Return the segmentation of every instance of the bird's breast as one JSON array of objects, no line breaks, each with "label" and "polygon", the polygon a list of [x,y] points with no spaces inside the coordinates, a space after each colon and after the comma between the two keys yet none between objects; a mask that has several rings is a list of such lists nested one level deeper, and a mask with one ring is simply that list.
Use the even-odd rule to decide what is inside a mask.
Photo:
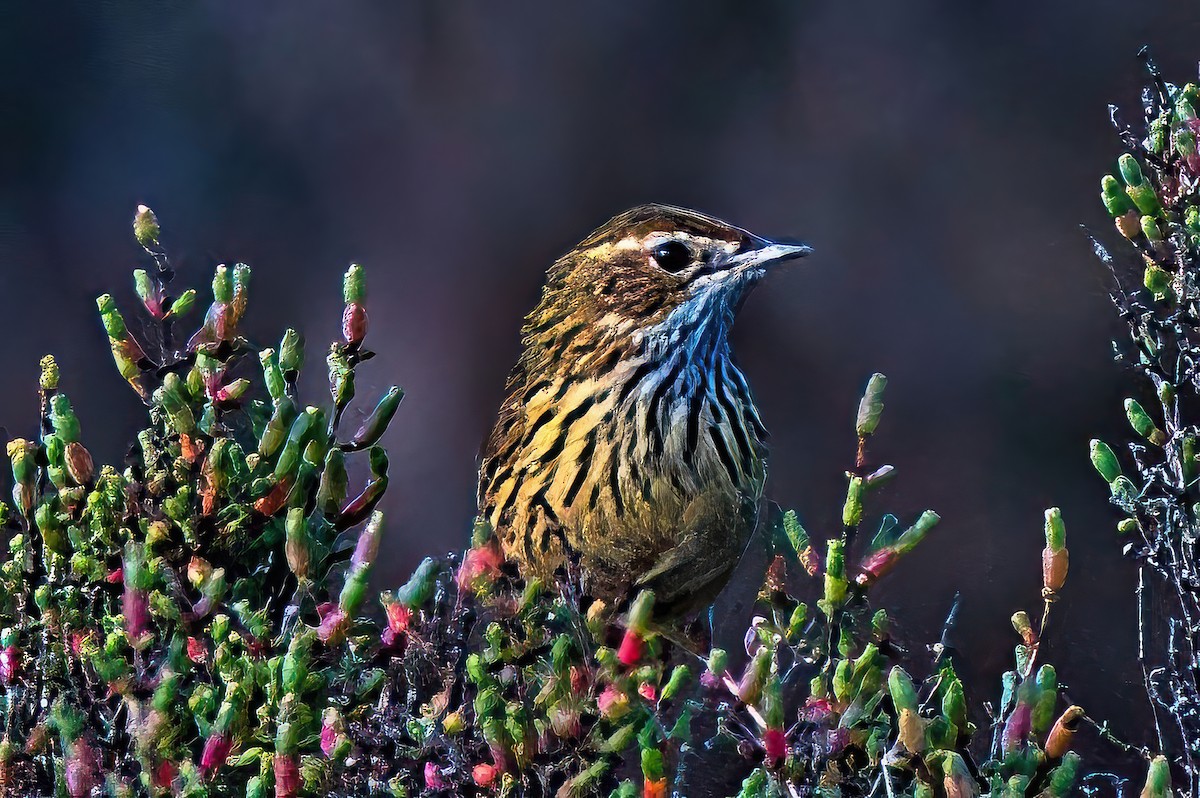
[{"label": "bird's breast", "polygon": [[492,524],[512,541],[509,549],[529,554],[521,559],[553,558],[560,548],[617,559],[650,558],[678,543],[683,515],[702,498],[704,506],[733,517],[761,497],[764,475],[763,429],[741,373],[726,358],[699,364],[680,358],[659,362],[634,358],[617,364],[607,374],[572,381],[569,377],[549,382],[532,395],[521,409],[526,430],[511,463],[488,489]]}]

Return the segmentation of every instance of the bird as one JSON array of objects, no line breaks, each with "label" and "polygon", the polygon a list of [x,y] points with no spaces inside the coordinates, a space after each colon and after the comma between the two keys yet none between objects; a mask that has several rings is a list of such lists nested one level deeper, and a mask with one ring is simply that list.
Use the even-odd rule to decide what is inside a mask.
[{"label": "bird", "polygon": [[585,594],[609,601],[627,601],[642,590],[654,590],[656,616],[681,617],[709,606],[728,581],[750,540],[759,516],[766,473],[766,430],[746,379],[734,360],[728,334],[746,297],[774,265],[811,253],[807,244],[772,241],[698,211],[649,203],[615,215],[549,267],[539,302],[525,320],[521,335],[522,351],[507,380],[504,399],[482,451],[478,488],[479,512],[493,530],[504,556],[524,577],[551,581],[570,571],[579,576]]}]

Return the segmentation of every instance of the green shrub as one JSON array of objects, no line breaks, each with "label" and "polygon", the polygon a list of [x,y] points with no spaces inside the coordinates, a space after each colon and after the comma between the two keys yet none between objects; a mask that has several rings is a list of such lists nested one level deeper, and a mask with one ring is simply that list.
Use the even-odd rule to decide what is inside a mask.
[{"label": "green shrub", "polygon": [[[327,352],[330,397],[325,407],[301,406],[297,389],[305,342],[289,329],[275,348],[257,349],[239,333],[250,295],[248,266],[217,267],[205,319],[187,339],[177,334],[197,295],[172,292],[172,274],[153,212],[140,208],[133,228],[153,267],[134,274],[154,346],[136,340],[111,296],[97,302],[118,370],[147,405],[147,419],[124,468],[94,467],[53,358],[41,362],[42,436],[8,443],[14,479],[13,504],[3,507],[9,554],[0,569],[0,772],[7,795],[405,795],[428,794],[687,795],[720,778],[742,785],[739,795],[957,795],[1063,795],[1074,782],[1080,759],[1068,749],[1082,710],[1061,711],[1054,668],[1038,664],[1040,633],[1066,573],[1065,533],[1058,510],[1047,511],[1042,617],[1014,616],[1020,643],[989,729],[977,732],[952,658],[943,647],[915,681],[886,613],[868,606],[869,589],[928,535],[940,519],[931,510],[905,522],[864,510],[894,469],[871,464],[866,445],[880,419],[885,378],[872,376],[854,422],[859,444],[838,530],[812,538],[794,512],[776,513],[767,531],[775,548],[742,653],[703,649],[679,630],[654,627],[650,592],[623,608],[581,603],[569,577],[559,585],[523,584],[504,562],[487,525],[477,522],[471,547],[461,556],[423,562],[407,583],[368,602],[368,579],[384,526],[377,505],[388,485],[388,459],[378,442],[403,396],[398,387],[387,391],[361,428],[348,436],[339,423],[355,396],[356,371],[367,359],[364,271],[355,265],[345,274],[343,336]],[[370,467],[367,484],[350,490],[346,461],[360,455]]]}]

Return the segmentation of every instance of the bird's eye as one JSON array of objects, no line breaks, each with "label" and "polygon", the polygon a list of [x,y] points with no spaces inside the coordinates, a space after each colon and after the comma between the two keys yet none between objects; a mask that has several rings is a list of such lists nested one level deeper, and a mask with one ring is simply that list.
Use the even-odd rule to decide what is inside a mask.
[{"label": "bird's eye", "polygon": [[659,267],[668,272],[677,273],[686,268],[692,261],[692,254],[688,246],[677,240],[670,240],[657,245],[651,255]]}]

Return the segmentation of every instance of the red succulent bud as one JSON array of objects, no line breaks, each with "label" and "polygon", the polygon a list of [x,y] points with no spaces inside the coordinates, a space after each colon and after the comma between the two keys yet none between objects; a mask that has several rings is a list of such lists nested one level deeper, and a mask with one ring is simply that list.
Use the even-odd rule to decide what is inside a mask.
[{"label": "red succulent bud", "polygon": [[126,632],[135,644],[149,637],[149,601],[146,591],[138,589],[126,583],[123,595],[122,606]]},{"label": "red succulent bud", "polygon": [[810,545],[800,552],[798,556],[802,565],[809,576],[815,576],[821,569],[820,556],[816,549]]},{"label": "red succulent bud", "polygon": [[320,747],[323,753],[327,758],[331,756],[336,747],[338,740],[339,732],[335,724],[330,722],[328,718],[324,718],[320,734]]},{"label": "red succulent bud", "polygon": [[203,440],[186,433],[180,433],[180,441],[181,453],[185,460],[190,463],[195,463],[203,453],[205,447]]},{"label": "red succulent bud", "polygon": [[299,758],[296,754],[286,755],[275,754],[274,763],[275,792],[276,798],[296,798],[299,794],[302,783],[299,767]]},{"label": "red succulent bud", "polygon": [[1024,745],[1032,727],[1032,708],[1030,704],[1023,702],[1019,702],[1009,717],[1004,728],[1002,743],[1002,749],[1006,756]]},{"label": "red succulent bud", "polygon": [[635,664],[642,657],[643,642],[639,634],[631,630],[626,630],[622,639],[618,652],[618,659],[622,665],[629,667]]},{"label": "red succulent bud", "polygon": [[368,322],[367,311],[363,305],[356,303],[350,303],[345,306],[342,326],[343,336],[347,343],[354,347],[360,345],[365,338],[367,332]]},{"label": "red succulent bud", "polygon": [[232,748],[232,742],[227,733],[216,732],[210,735],[206,741],[201,756],[200,769],[205,774],[210,774],[225,764]]},{"label": "red succulent bud", "polygon": [[475,784],[480,787],[490,787],[495,781],[499,772],[495,766],[485,763],[480,763],[475,766],[472,771],[472,777]]},{"label": "red succulent bud", "polygon": [[385,609],[388,623],[388,628],[382,633],[382,640],[385,645],[392,646],[403,640],[411,619],[412,611],[400,601],[393,601],[387,605]]},{"label": "red succulent bud", "polygon": [[591,676],[589,670],[583,666],[573,665],[569,669],[569,678],[571,690],[574,695],[579,696],[583,695],[586,691],[591,681]]},{"label": "red succulent bud", "polygon": [[317,631],[318,638],[324,643],[340,643],[342,639],[350,620],[335,602],[326,602],[318,607],[318,613],[320,617],[320,621]]},{"label": "red succulent bud", "polygon": [[833,704],[829,699],[818,697],[810,697],[806,702],[801,714],[802,718],[809,722],[816,724],[821,724],[833,714]]},{"label": "red succulent bud", "polygon": [[85,798],[91,794],[98,781],[100,765],[98,752],[82,737],[67,747],[66,759],[64,773],[69,798]]},{"label": "red succulent bud", "polygon": [[291,486],[291,480],[284,478],[275,484],[269,492],[254,503],[254,510],[265,516],[273,516],[285,505]]},{"label": "red succulent bud", "polygon": [[664,778],[655,780],[647,778],[644,783],[643,792],[643,798],[666,798],[667,794],[667,780]]},{"label": "red succulent bud", "polygon": [[20,672],[21,664],[21,651],[14,645],[7,645],[0,652],[0,681],[6,686],[11,686],[15,681]]},{"label": "red succulent bud", "polygon": [[879,549],[868,556],[861,564],[861,570],[855,581],[859,586],[866,587],[872,584],[891,570],[900,558],[900,552],[895,548],[890,546]]},{"label": "red succulent bud", "polygon": [[165,789],[171,786],[177,774],[177,770],[174,764],[168,760],[163,760],[152,770],[150,776],[152,786],[158,789]]},{"label": "red succulent bud", "polygon": [[492,539],[481,545],[468,550],[458,571],[456,578],[460,590],[473,591],[484,588],[491,584],[499,574],[503,559],[496,541]]},{"label": "red succulent bud", "polygon": [[1068,568],[1069,555],[1066,547],[1056,550],[1046,547],[1042,553],[1043,577],[1043,586],[1044,592],[1053,593],[1058,592],[1064,586]]},{"label": "red succulent bud", "polygon": [[425,763],[423,773],[426,787],[431,790],[442,790],[446,789],[450,786],[442,774],[436,763],[429,761]]},{"label": "red succulent bud", "polygon": [[786,738],[782,729],[776,728],[768,728],[763,734],[763,746],[768,766],[774,766],[781,762],[786,757],[787,749]]},{"label": "red succulent bud", "polygon": [[64,457],[67,470],[73,481],[78,485],[84,485],[90,481],[94,472],[94,465],[92,457],[86,448],[76,440],[66,444]]},{"label": "red succulent bud", "polygon": [[187,655],[190,660],[197,664],[202,664],[206,661],[208,653],[206,645],[201,641],[195,637],[188,637],[186,644]]}]

